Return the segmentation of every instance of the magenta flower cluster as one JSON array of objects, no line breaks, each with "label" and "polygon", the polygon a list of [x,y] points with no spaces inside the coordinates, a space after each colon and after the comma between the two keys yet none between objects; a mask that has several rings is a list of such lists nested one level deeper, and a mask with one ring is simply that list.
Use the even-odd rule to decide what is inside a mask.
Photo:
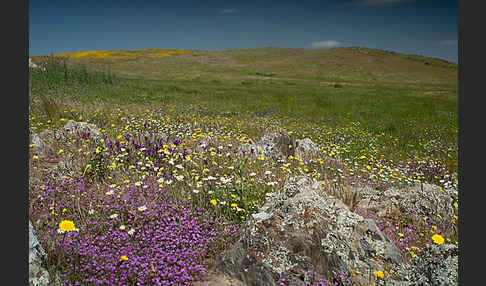
[{"label": "magenta flower cluster", "polygon": [[[52,220],[41,238],[48,246],[48,241],[56,241],[56,247],[51,252],[62,256],[64,265],[61,277],[66,285],[76,285],[73,281],[81,281],[85,285],[187,285],[205,273],[207,267],[204,263],[204,259],[210,246],[224,238],[224,234],[236,233],[236,226],[218,222],[208,216],[205,209],[192,207],[182,202],[170,200],[167,191],[152,185],[145,187],[129,185],[124,189],[107,191],[111,195],[99,195],[98,190],[89,189],[83,182],[72,183],[66,179],[44,184],[44,190],[33,193],[41,198],[35,201],[34,211],[46,208],[62,214],[64,209],[74,210],[79,208],[84,215],[78,216],[70,211],[63,219],[75,219],[79,232],[58,233],[56,229],[56,220]],[[32,218],[40,215],[34,212]]]}]

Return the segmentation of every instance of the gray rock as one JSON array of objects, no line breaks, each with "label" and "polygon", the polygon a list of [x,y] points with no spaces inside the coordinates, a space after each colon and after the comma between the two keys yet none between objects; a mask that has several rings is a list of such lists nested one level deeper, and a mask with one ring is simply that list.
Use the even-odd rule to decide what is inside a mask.
[{"label": "gray rock", "polygon": [[312,140],[308,138],[303,138],[305,139],[297,139],[296,142],[295,152],[295,156],[305,161],[310,161],[316,158],[323,157],[323,153],[322,152],[319,148],[317,144],[315,144]]},{"label": "gray rock", "polygon": [[[350,211],[347,206],[338,199],[328,195],[323,191],[320,182],[303,176],[290,178],[281,193],[274,193],[267,198],[265,203],[256,215],[256,219],[247,221],[242,227],[242,231],[236,242],[224,253],[219,262],[219,266],[222,271],[242,281],[247,285],[279,285],[279,278],[285,278],[292,286],[301,283],[302,270],[316,270],[330,281],[340,281],[341,285],[351,285],[351,283],[367,283],[366,277],[350,276],[356,270],[367,274],[370,270],[384,269],[385,264],[394,265],[403,262],[400,251],[377,227],[374,221],[362,217]],[[345,281],[340,278],[340,272],[351,278]]]},{"label": "gray rock", "polygon": [[255,142],[251,144],[247,143],[239,147],[239,152],[252,153],[256,156],[261,156],[265,157],[286,159],[290,156],[294,156],[306,162],[316,161],[317,158],[322,158],[326,165],[330,165],[339,167],[341,163],[335,159],[325,155],[320,149],[318,145],[308,138],[300,139],[296,139],[281,128],[269,128],[263,132],[262,136]]},{"label": "gray rock", "polygon": [[418,184],[407,188],[401,189],[390,188],[384,191],[374,190],[368,186],[363,188],[358,191],[360,200],[355,208],[374,212],[381,217],[388,216],[393,214],[400,213],[414,220],[421,220],[425,217],[435,220],[439,214],[442,218],[442,224],[446,223],[452,225],[453,217],[456,211],[453,205],[455,197],[457,199],[457,191],[450,189],[442,189],[438,186],[426,183],[422,185]]},{"label": "gray rock", "polygon": [[31,133],[31,143],[34,144],[33,148],[33,152],[41,156],[45,155],[47,151],[46,146],[46,145],[39,135],[35,133]]},{"label": "gray rock", "polygon": [[426,286],[439,285],[449,286],[454,285],[458,285],[458,256],[459,252],[457,246],[452,244],[445,244],[443,245],[432,245],[422,250],[417,257],[411,259],[410,263],[402,265],[399,272],[401,276],[407,278],[402,283],[412,283],[409,285],[422,285]]},{"label": "gray rock", "polygon": [[263,211],[255,214],[252,214],[252,216],[255,220],[260,221],[266,220],[267,219],[271,217],[271,215]]},{"label": "gray rock", "polygon": [[46,258],[46,254],[44,250],[38,240],[30,220],[29,221],[29,285],[34,286],[49,285],[49,280],[50,280],[48,271],[45,268]]},{"label": "gray rock", "polygon": [[270,157],[277,157],[286,158],[290,155],[295,155],[295,145],[296,147],[295,139],[290,136],[286,131],[280,128],[270,128],[265,130],[262,135],[258,141],[251,144],[247,143],[240,147],[240,151],[243,151],[247,153],[252,153],[257,156]]},{"label": "gray rock", "polygon": [[96,125],[84,122],[78,122],[70,120],[65,124],[66,125],[55,132],[55,136],[60,139],[63,140],[74,137],[79,138],[96,138],[94,139],[100,138],[101,134],[99,130]]}]

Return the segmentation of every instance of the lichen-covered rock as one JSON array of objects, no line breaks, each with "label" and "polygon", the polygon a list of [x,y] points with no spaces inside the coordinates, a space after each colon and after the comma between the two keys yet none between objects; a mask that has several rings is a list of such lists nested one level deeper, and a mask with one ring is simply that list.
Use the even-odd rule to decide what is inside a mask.
[{"label": "lichen-covered rock", "polygon": [[29,219],[29,285],[34,286],[49,285],[49,274],[45,267],[46,254],[44,250],[40,244],[35,234],[35,232],[31,223]]},{"label": "lichen-covered rock", "polygon": [[319,148],[316,143],[314,143],[311,139],[307,138],[303,138],[305,139],[297,139],[296,141],[295,152],[295,156],[305,161],[309,161],[315,159],[319,157],[323,157],[323,153],[322,152]]},{"label": "lichen-covered rock", "polygon": [[31,133],[31,142],[34,146],[33,147],[33,151],[34,153],[42,156],[46,154],[47,150],[46,145],[39,135],[35,133]]},{"label": "lichen-covered rock", "polygon": [[[422,250],[417,257],[413,258],[409,263],[401,266],[400,270],[401,276],[406,280],[401,282],[404,285],[422,285],[426,286],[439,285],[447,286],[458,285],[458,258],[459,252],[457,246],[452,244],[446,244],[444,245],[432,245]],[[401,285],[399,284],[390,284],[391,285]]]},{"label": "lichen-covered rock", "polygon": [[425,183],[422,185],[418,184],[407,188],[399,189],[391,188],[384,191],[375,190],[369,187],[365,187],[359,190],[360,200],[356,207],[357,208],[373,212],[382,217],[398,213],[415,220],[422,220],[425,216],[433,219],[438,218],[437,215],[441,216],[440,220],[443,222],[451,222],[455,214],[454,199],[457,198],[457,191],[452,189],[444,189],[435,185]]},{"label": "lichen-covered rock", "polygon": [[265,130],[260,138],[255,142],[243,144],[239,150],[245,153],[251,153],[257,156],[262,156],[264,157],[286,159],[290,156],[293,156],[305,162],[315,161],[320,157],[326,164],[333,165],[339,165],[338,161],[325,155],[320,149],[318,145],[309,138],[300,139],[296,139],[283,129],[276,127]]},{"label": "lichen-covered rock", "polygon": [[321,182],[302,177],[291,177],[285,185],[282,193],[274,193],[268,194],[266,202],[252,218],[243,225],[241,233],[237,240],[221,257],[219,264],[222,271],[242,281],[247,285],[279,285],[279,279],[284,278],[292,285],[303,284],[302,270],[312,271],[316,270],[328,280],[343,285],[351,285],[351,283],[367,283],[367,277],[351,276],[356,270],[366,274],[371,270],[383,270],[385,265],[397,265],[404,262],[400,251],[377,227],[373,220],[366,219],[350,211],[347,206],[338,199],[326,194],[321,187]]},{"label": "lichen-covered rock", "polygon": [[290,155],[295,155],[295,145],[296,147],[295,139],[290,136],[286,131],[280,128],[269,128],[263,132],[262,136],[255,142],[250,144],[250,143],[245,144],[241,147],[241,151],[248,153],[252,153],[258,156],[278,158],[279,157],[283,159],[287,158]]},{"label": "lichen-covered rock", "polygon": [[63,140],[69,137],[70,138],[76,137],[77,138],[99,138],[101,134],[99,130],[96,125],[84,122],[80,122],[69,120],[63,127],[56,131],[55,136],[60,139]]}]

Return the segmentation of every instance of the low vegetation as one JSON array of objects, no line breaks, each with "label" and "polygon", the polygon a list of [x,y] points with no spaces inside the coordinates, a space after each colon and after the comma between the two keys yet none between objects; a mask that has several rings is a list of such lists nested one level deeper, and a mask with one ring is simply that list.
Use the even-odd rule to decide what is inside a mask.
[{"label": "low vegetation", "polygon": [[[427,58],[428,65],[401,55],[366,49],[333,49],[329,51],[304,51],[289,49],[268,48],[252,50],[235,50],[215,52],[154,49],[139,51],[105,51],[34,57],[35,62],[46,69],[29,69],[29,126],[31,134],[60,128],[70,120],[92,123],[101,131],[101,137],[75,136],[64,140],[51,138],[48,152],[39,155],[30,144],[29,176],[38,180],[29,189],[29,215],[48,254],[48,267],[52,274],[57,273],[65,285],[186,285],[203,278],[212,262],[237,235],[239,226],[264,203],[266,193],[279,191],[290,175],[303,174],[325,181],[329,192],[339,197],[352,208],[356,202],[355,187],[366,185],[379,189],[412,184],[431,183],[446,188],[457,188],[457,85],[453,79],[458,70],[451,64]],[[371,214],[361,214],[377,220],[379,227],[412,258],[427,244],[437,243],[437,234],[448,243],[458,243],[457,227],[441,226],[440,219],[424,218],[423,223],[411,225],[402,217],[378,218]],[[240,151],[239,146],[257,140],[264,130],[276,126],[283,128],[296,138],[309,138],[317,144],[325,156],[308,161],[292,156],[284,160],[254,156]],[[67,170],[54,167],[61,161],[70,162]],[[329,158],[335,159],[340,164],[327,164]]]}]

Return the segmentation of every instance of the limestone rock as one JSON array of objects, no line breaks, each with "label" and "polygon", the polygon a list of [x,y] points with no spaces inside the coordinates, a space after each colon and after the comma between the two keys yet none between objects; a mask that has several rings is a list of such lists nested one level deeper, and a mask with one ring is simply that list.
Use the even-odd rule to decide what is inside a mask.
[{"label": "limestone rock", "polygon": [[84,122],[78,122],[71,120],[69,120],[64,127],[60,128],[55,134],[57,138],[63,140],[69,137],[86,138],[90,137],[95,138],[100,138],[101,134],[96,125]]},{"label": "limestone rock", "polygon": [[[410,283],[402,285],[422,285],[426,286],[439,285],[449,286],[458,285],[458,258],[459,252],[457,246],[452,244],[446,244],[442,245],[432,245],[422,250],[417,257],[411,259],[410,263],[402,265],[401,270],[401,275],[407,280],[400,283]],[[400,285],[398,284],[389,284],[392,285]]]},{"label": "limestone rock", "polygon": [[46,154],[47,150],[46,145],[39,135],[35,133],[31,133],[31,143],[34,144],[33,149],[33,151],[34,153],[42,156]]},{"label": "limestone rock", "polygon": [[45,268],[46,254],[44,250],[36,237],[35,232],[31,223],[29,219],[29,285],[36,286],[49,285],[49,273]]},{"label": "limestone rock", "polygon": [[240,150],[248,153],[252,153],[257,156],[270,157],[279,157],[284,159],[291,155],[295,155],[295,139],[290,136],[286,131],[280,128],[271,128],[264,131],[260,139],[256,142],[252,144],[247,143],[242,146]]},{"label": "limestone rock", "polygon": [[[291,177],[285,186],[282,193],[271,193],[265,203],[254,217],[243,225],[241,234],[233,245],[224,254],[218,262],[222,271],[242,281],[247,285],[279,285],[279,279],[284,278],[292,285],[303,284],[302,270],[316,270],[330,282],[335,282],[339,285],[351,285],[351,283],[366,283],[366,277],[351,276],[351,273],[357,270],[364,274],[372,270],[384,269],[384,265],[397,265],[404,262],[400,251],[377,227],[374,221],[362,217],[350,211],[347,206],[338,199],[324,193],[319,182],[303,177]],[[351,277],[345,281],[340,275]]]},{"label": "limestone rock", "polygon": [[295,156],[305,161],[309,161],[315,158],[322,157],[323,157],[323,152],[319,149],[318,145],[308,138],[303,138],[305,139],[297,139],[296,141],[295,152]]},{"label": "limestone rock", "polygon": [[359,190],[360,200],[356,207],[362,209],[375,212],[381,217],[387,216],[397,212],[402,214],[415,220],[420,220],[424,217],[436,218],[438,214],[446,221],[452,221],[455,211],[453,204],[456,197],[457,199],[457,191],[449,189],[442,189],[438,186],[426,183],[422,185],[416,185],[402,189],[391,188],[384,191],[375,190],[369,187],[365,187]]}]

